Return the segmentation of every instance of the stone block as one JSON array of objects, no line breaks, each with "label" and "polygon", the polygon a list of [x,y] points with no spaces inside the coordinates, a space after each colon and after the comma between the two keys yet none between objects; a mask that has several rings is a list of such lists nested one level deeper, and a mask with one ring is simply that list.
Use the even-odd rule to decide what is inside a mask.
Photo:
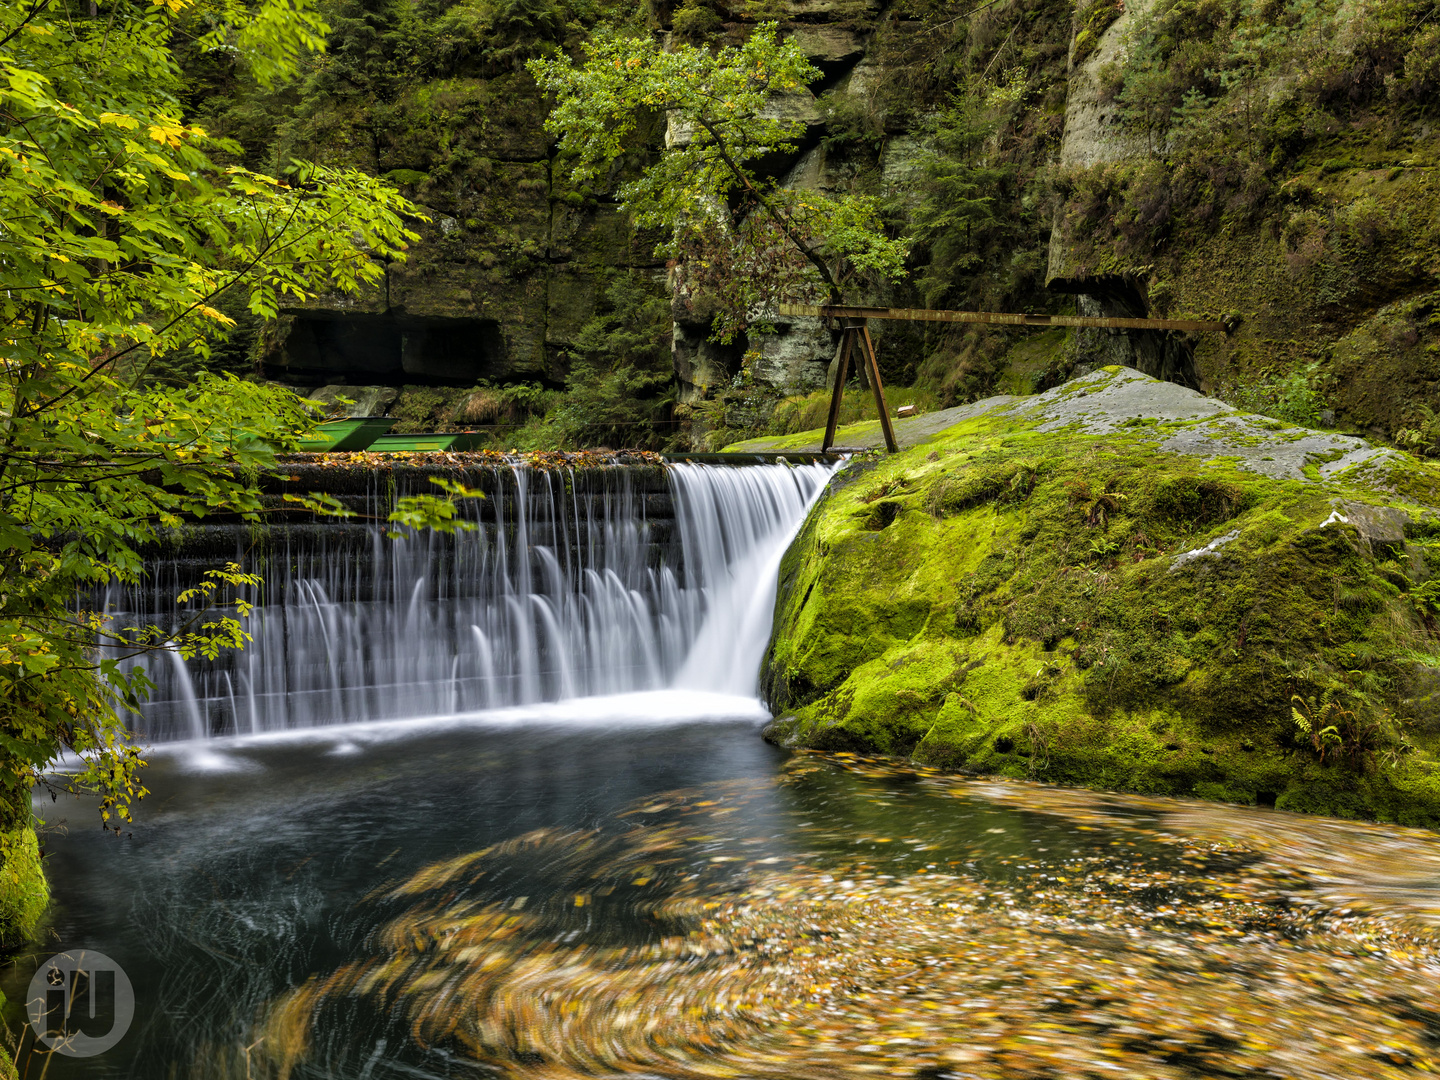
[{"label": "stone block", "polygon": [[1338,504],[1338,511],[1357,532],[1376,557],[1382,559],[1396,556],[1406,549],[1405,527],[1410,517],[1400,509],[1346,501]]},{"label": "stone block", "polygon": [[556,201],[551,216],[549,234],[549,257],[553,260],[568,260],[596,269],[608,267],[645,267],[662,266],[665,261],[654,253],[660,237],[651,232],[639,233],[632,229],[628,218],[616,204],[589,202],[579,205]]},{"label": "stone block", "polygon": [[[344,416],[351,417],[383,416],[400,395],[399,387],[329,384],[310,392],[305,396],[334,407]],[[336,403],[341,397],[352,401],[349,406],[340,406]]]},{"label": "stone block", "polygon": [[288,315],[319,309],[336,313],[352,315],[383,314],[388,308],[388,266],[385,273],[377,282],[363,284],[354,294],[335,292],[322,293],[302,306],[281,305],[281,314]]},{"label": "stone block", "polygon": [[864,53],[864,40],[858,32],[840,26],[820,24],[796,26],[790,37],[806,54],[811,61],[819,65],[840,64],[857,61]]},{"label": "stone block", "polygon": [[741,346],[734,344],[728,345],[708,340],[706,329],[700,329],[677,322],[673,330],[672,345],[672,357],[679,384],[679,398],[682,403],[688,404],[704,399],[708,392],[728,384],[740,361]]},{"label": "stone block", "polygon": [[831,333],[820,319],[801,318],[788,323],[776,324],[776,333],[752,336],[752,347],[761,354],[750,362],[751,374],[756,383],[769,387],[784,395],[805,394],[825,387],[828,364],[836,351]]},{"label": "stone block", "polygon": [[[511,277],[468,264],[440,264],[413,273],[403,270],[392,273],[392,313],[406,325],[405,357],[407,373],[449,378],[487,378],[502,380],[545,375],[544,347],[549,275],[543,268],[538,272]],[[446,371],[425,370],[426,362],[418,358],[430,353]],[[473,333],[473,356],[468,360],[463,358],[465,334]]]},{"label": "stone block", "polygon": [[919,203],[918,184],[923,178],[923,162],[928,148],[923,140],[909,135],[896,135],[887,140],[881,155],[880,164],[882,190],[886,195],[899,198],[912,207]]}]

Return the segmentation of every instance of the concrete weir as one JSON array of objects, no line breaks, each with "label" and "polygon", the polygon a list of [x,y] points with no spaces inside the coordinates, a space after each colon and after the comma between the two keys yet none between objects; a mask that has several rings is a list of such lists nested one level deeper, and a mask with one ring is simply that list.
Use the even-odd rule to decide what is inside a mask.
[{"label": "concrete weir", "polygon": [[[217,519],[188,524],[151,555],[144,584],[114,589],[99,600],[117,627],[151,625],[177,636],[196,612],[175,599],[219,564],[235,562],[264,583],[239,590],[255,611],[244,623],[252,643],[213,660],[179,657],[146,672],[156,686],[138,727],[151,739],[203,738],[350,722],[442,715],[605,694],[680,687],[753,695],[766,642],[779,557],[838,463],[816,461],[755,463],[755,455],[705,455],[747,460],[748,468],[622,455],[602,464],[592,455],[538,455],[531,461],[478,454],[377,462],[373,456],[286,459],[259,483],[267,517],[263,523]],[[438,491],[434,478],[457,480],[485,495],[459,504],[468,529],[449,535],[395,527],[387,519],[400,496]],[[286,498],[312,493],[330,496],[354,516],[321,517]]]}]

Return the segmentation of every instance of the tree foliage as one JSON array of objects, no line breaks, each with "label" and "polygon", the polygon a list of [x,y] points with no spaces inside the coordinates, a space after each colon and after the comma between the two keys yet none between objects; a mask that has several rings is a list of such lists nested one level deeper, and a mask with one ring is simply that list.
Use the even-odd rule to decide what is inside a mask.
[{"label": "tree foliage", "polygon": [[262,510],[251,479],[312,423],[304,404],[287,392],[210,374],[189,386],[145,389],[149,363],[179,349],[204,354],[233,323],[215,304],[221,291],[239,292],[250,313],[273,318],[282,303],[307,301],[320,291],[351,291],[382,277],[381,260],[403,258],[409,205],[385,184],[360,173],[298,165],[284,178],[215,163],[238,149],[184,119],[174,45],[181,36],[235,57],[263,84],[291,71],[300,57],[319,48],[326,28],[307,0],[114,0],[94,8],[53,0],[0,6],[0,425],[0,798],[0,828],[23,819],[33,778],[64,752],[81,757],[80,783],[101,791],[106,822],[128,819],[140,756],[118,711],[138,706],[149,686],[142,667],[127,676],[120,658],[162,647],[200,653],[245,642],[240,610],[224,610],[226,596],[251,582],[235,567],[220,569],[189,597],[192,619],[161,642],[153,629],[121,627],[90,608],[108,584],[141,580],[144,548],[186,519],[226,513],[257,521]]},{"label": "tree foliage", "polygon": [[665,443],[674,382],[670,347],[671,328],[669,300],[656,286],[634,271],[616,275],[607,287],[596,315],[581,328],[573,348],[566,396],[551,418],[567,445],[660,449]]},{"label": "tree foliage", "polygon": [[794,152],[803,125],[785,112],[820,74],[794,42],[782,42],[773,22],[759,25],[743,45],[712,49],[681,43],[667,51],[652,39],[602,30],[587,45],[587,60],[578,66],[563,57],[533,60],[528,69],[556,101],[546,127],[559,136],[574,182],[592,185],[607,179],[615,162],[631,150],[646,118],[658,112],[668,119],[666,151],[618,194],[638,227],[662,229],[671,237],[661,250],[680,261],[681,286],[719,302],[714,327],[721,338],[730,340],[765,304],[821,285],[834,303],[859,274],[898,280],[903,274],[909,240],[886,235],[877,197],[858,194],[834,195],[785,187],[760,171],[762,159]]},{"label": "tree foliage", "polygon": [[1001,223],[996,210],[1006,183],[1015,168],[986,159],[985,144],[999,125],[993,109],[977,94],[961,92],[943,109],[937,111],[927,124],[928,147],[920,157],[920,198],[914,212],[918,235],[924,239],[930,258],[920,276],[920,289],[928,304],[937,305],[962,288],[966,278],[984,266],[985,242],[992,228]]}]

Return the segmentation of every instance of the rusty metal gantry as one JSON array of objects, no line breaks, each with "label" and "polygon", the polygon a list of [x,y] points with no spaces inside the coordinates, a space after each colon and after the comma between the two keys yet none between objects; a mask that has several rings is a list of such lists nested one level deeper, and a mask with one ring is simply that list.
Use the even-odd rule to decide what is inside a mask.
[{"label": "rusty metal gantry", "polygon": [[887,450],[892,453],[899,450],[887,407],[873,343],[868,332],[867,319],[969,323],[1049,327],[1166,330],[1188,332],[1229,332],[1226,323],[1212,321],[1109,317],[1063,316],[829,305],[779,304],[776,313],[782,316],[836,318],[845,320],[822,450],[827,452],[834,442],[851,354],[857,344],[861,346],[861,358],[874,394]]}]

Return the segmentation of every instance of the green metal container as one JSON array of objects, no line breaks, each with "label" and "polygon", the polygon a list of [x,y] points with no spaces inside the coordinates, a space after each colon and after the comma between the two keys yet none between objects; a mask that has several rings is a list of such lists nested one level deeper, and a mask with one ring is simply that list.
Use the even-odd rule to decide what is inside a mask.
[{"label": "green metal container", "polygon": [[382,453],[403,453],[445,451],[462,451],[475,449],[485,437],[482,433],[474,432],[448,433],[385,434],[378,437],[370,447],[372,451]]},{"label": "green metal container", "polygon": [[320,426],[316,437],[301,440],[299,446],[302,451],[314,453],[359,451],[371,448],[373,442],[398,421],[394,418],[378,417],[354,417],[326,422]]}]

